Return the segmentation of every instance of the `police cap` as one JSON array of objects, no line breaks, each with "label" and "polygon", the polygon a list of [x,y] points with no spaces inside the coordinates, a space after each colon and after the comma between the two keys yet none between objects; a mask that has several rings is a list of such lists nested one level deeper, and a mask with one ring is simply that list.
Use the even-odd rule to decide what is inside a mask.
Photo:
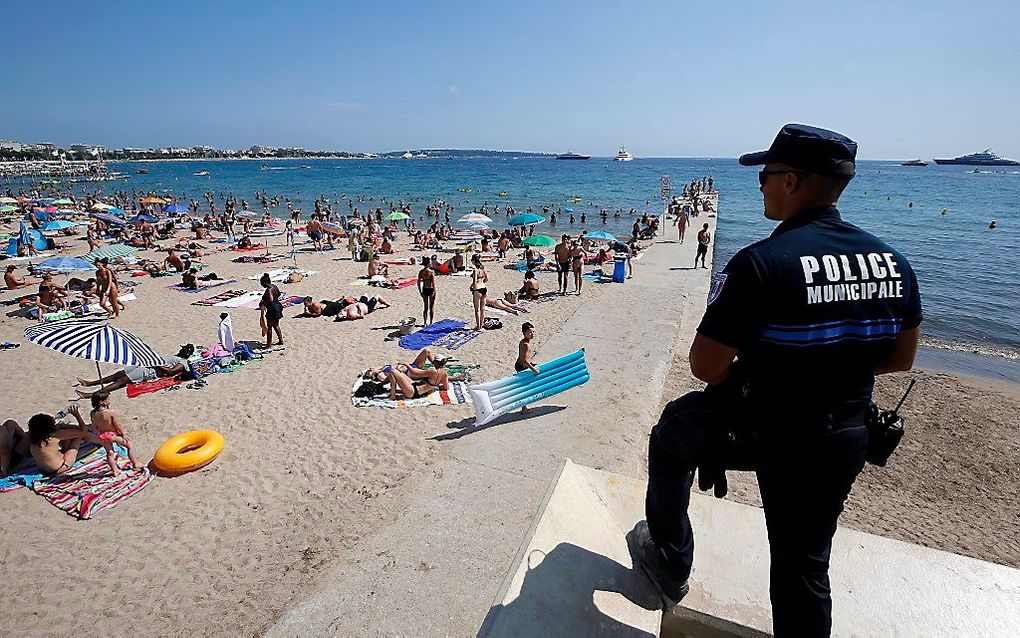
[{"label": "police cap", "polygon": [[769,163],[780,163],[815,174],[831,177],[849,179],[854,176],[857,144],[847,137],[833,131],[801,124],[787,124],[780,131],[768,150],[745,154],[739,158],[739,163],[744,166],[763,165]]}]

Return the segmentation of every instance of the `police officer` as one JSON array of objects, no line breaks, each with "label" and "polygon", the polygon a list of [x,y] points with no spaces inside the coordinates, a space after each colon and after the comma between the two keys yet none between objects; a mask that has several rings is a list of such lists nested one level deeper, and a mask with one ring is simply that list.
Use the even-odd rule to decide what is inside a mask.
[{"label": "police officer", "polygon": [[831,602],[828,573],[831,542],[845,500],[864,463],[869,438],[864,416],[871,403],[875,375],[911,369],[918,341],[921,309],[915,276],[906,259],[883,241],[842,219],[835,203],[855,173],[856,142],[833,131],[793,123],[783,127],[768,150],[740,157],[743,166],[765,165],[758,175],[766,217],[780,223],[769,237],[741,249],[713,280],[706,310],[690,352],[691,373],[709,385],[704,392],[693,392],[669,403],[650,435],[646,522],[639,523],[627,538],[632,555],[654,583],[668,612],[686,595],[695,546],[687,511],[695,468],[701,490],[713,488],[717,498],[726,495],[726,468],[756,471],[770,543],[773,626],[775,636],[828,636],[831,629]]}]

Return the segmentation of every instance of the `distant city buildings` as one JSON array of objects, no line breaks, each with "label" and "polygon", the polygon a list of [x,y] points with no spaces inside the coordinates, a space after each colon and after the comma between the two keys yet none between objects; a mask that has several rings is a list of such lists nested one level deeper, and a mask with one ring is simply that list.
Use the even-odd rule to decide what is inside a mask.
[{"label": "distant city buildings", "polygon": [[207,145],[188,147],[137,147],[107,148],[102,145],[83,143],[74,143],[63,149],[51,142],[30,143],[0,139],[0,161],[23,160],[52,160],[56,158],[70,161],[99,159],[117,161],[164,159],[280,158],[323,157],[356,158],[376,158],[377,154],[342,151],[312,151],[299,147],[276,147],[265,145],[255,145],[243,150],[218,149]]}]

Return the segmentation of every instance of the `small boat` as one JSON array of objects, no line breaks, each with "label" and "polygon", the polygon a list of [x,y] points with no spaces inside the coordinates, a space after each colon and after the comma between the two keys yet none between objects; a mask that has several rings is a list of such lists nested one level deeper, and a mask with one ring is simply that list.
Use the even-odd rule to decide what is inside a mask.
[{"label": "small boat", "polygon": [[210,172],[206,170],[201,170],[203,171],[197,171],[192,174],[195,176],[209,176]]},{"label": "small boat", "polygon": [[1020,161],[1001,157],[989,149],[987,149],[981,152],[969,154],[950,159],[934,159],[935,163],[941,165],[969,165],[992,166],[1020,166]]},{"label": "small boat", "polygon": [[555,159],[560,160],[589,160],[592,156],[571,152],[556,155]]},{"label": "small boat", "polygon": [[411,159],[415,156],[409,151],[404,153],[401,157],[404,159]]},{"label": "small boat", "polygon": [[907,161],[903,162],[899,165],[907,167],[925,167],[929,164],[919,159],[914,159]]},{"label": "small boat", "polygon": [[634,158],[634,156],[621,146],[620,150],[615,157],[615,161],[619,161],[623,162],[632,161]]},{"label": "small boat", "polygon": [[150,171],[148,169],[140,168],[141,169],[136,169],[136,174],[148,174]]}]

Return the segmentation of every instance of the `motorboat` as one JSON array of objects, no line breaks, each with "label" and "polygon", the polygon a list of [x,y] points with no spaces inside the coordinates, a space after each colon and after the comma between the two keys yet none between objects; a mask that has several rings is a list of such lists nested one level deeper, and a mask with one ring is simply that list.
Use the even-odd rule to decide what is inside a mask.
[{"label": "motorboat", "polygon": [[950,159],[934,159],[935,163],[941,165],[969,165],[992,166],[1020,166],[1020,161],[1001,157],[989,149],[985,149],[984,151],[965,155]]},{"label": "motorboat", "polygon": [[906,167],[925,167],[929,164],[919,159],[914,159],[907,161],[903,162],[899,165]]},{"label": "motorboat", "polygon": [[632,161],[635,157],[623,147],[621,147],[614,160],[623,162]]},{"label": "motorboat", "polygon": [[560,160],[590,160],[592,156],[571,152],[561,154],[557,155],[555,159]]},{"label": "motorboat", "polygon": [[147,174],[150,172],[149,169],[140,168],[135,170],[136,174]]},{"label": "motorboat", "polygon": [[404,153],[401,157],[404,159],[410,159],[414,158],[414,155],[409,151]]},{"label": "motorboat", "polygon": [[209,176],[210,172],[206,170],[200,170],[202,171],[197,171],[192,174],[195,176]]}]

